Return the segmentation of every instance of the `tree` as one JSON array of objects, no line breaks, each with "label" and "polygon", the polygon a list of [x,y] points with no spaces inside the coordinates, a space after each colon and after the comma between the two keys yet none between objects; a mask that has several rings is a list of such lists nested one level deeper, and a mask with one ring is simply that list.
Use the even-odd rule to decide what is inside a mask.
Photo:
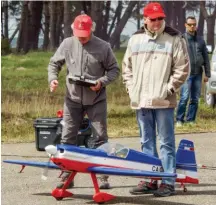
[{"label": "tree", "polygon": [[166,16],[166,20],[167,24],[168,24],[175,28],[179,30],[183,33],[185,30],[185,25],[184,27],[185,19],[185,2],[183,1],[165,1],[167,2],[162,2]]},{"label": "tree", "polygon": [[19,31],[20,25],[20,18],[22,7],[22,2],[20,1],[8,1],[9,5],[8,3],[9,9],[9,17],[10,15],[12,16],[16,19],[17,25],[16,29],[14,31],[10,37],[9,38],[9,42],[11,43],[14,38]]},{"label": "tree", "polygon": [[57,4],[57,15],[58,13],[57,17],[56,26],[55,41],[55,45],[57,48],[60,43],[60,37],[62,42],[63,38],[64,40],[64,36],[62,32],[62,28],[64,12],[64,6],[62,1],[58,1]]},{"label": "tree", "polygon": [[185,9],[185,2],[181,1],[177,1],[175,2],[176,8],[175,6],[176,10],[175,8],[177,15],[176,14],[177,18],[177,23],[176,28],[183,33],[185,32],[185,19],[186,21],[185,14],[186,16]]},{"label": "tree", "polygon": [[202,12],[201,11],[201,4],[200,6],[199,19],[197,33],[198,35],[203,36],[204,30],[204,22],[205,20]]},{"label": "tree", "polygon": [[108,41],[109,37],[107,33],[108,31],[108,24],[110,16],[111,2],[112,1],[107,1],[105,7],[105,14],[103,20],[103,33],[102,31],[103,35],[103,39],[107,41]]},{"label": "tree", "polygon": [[85,14],[89,15],[90,17],[91,13],[91,8],[92,2],[90,1],[82,1],[82,8]]},{"label": "tree", "polygon": [[113,48],[116,42],[117,41],[119,36],[128,20],[129,19],[134,8],[137,3],[136,1],[130,1],[121,19],[119,23],[116,27],[114,31],[111,36],[110,41],[111,47]]},{"label": "tree", "polygon": [[102,37],[103,35],[103,33],[101,32],[103,25],[103,13],[104,5],[104,1],[92,1],[91,6],[91,15],[92,19],[96,24],[96,29],[94,33],[97,37]]},{"label": "tree", "polygon": [[72,34],[71,26],[72,22],[72,5],[70,1],[64,1],[64,38],[70,37]]},{"label": "tree", "polygon": [[42,45],[43,49],[43,50],[47,50],[49,45],[49,34],[50,20],[49,5],[50,2],[44,1],[43,6],[44,23],[44,32],[43,47]]},{"label": "tree", "polygon": [[137,25],[137,30],[141,29],[140,28],[140,15],[141,17],[140,12],[140,2],[138,2],[137,5],[136,11]]},{"label": "tree", "polygon": [[51,1],[49,4],[50,20],[50,42],[49,47],[51,50],[55,50],[58,45],[56,43],[56,30],[57,14],[58,16],[57,9],[57,2],[55,1]]},{"label": "tree", "polygon": [[[119,7],[120,8],[118,13],[117,14],[117,27],[120,22],[122,11],[123,6],[122,5],[122,1],[118,1]],[[119,33],[118,37],[114,46],[116,50],[117,49],[120,49],[120,42],[121,44],[120,39],[121,33]]]},{"label": "tree", "polygon": [[17,25],[17,27],[11,36],[9,40],[9,43],[11,43],[15,36],[18,32],[19,31],[20,23]]},{"label": "tree", "polygon": [[[1,18],[1,34],[1,38],[4,38],[4,27],[3,18]],[[2,0],[1,5],[1,17],[3,16],[4,12],[3,13],[4,8],[3,10],[4,3]]]},{"label": "tree", "polygon": [[30,49],[35,50],[39,49],[38,48],[39,32],[40,34],[41,24],[42,16],[43,2],[41,1],[31,1],[29,2],[30,20],[30,25],[27,25],[30,27],[29,32],[29,43]]},{"label": "tree", "polygon": [[169,26],[170,25],[172,24],[172,20],[171,13],[172,15],[173,6],[172,2],[168,1],[162,1],[161,3],[164,9],[164,11],[166,15],[166,22]]},{"label": "tree", "polygon": [[22,52],[27,53],[29,50],[29,44],[28,46],[29,40],[29,26],[30,22],[29,18],[30,14],[29,13],[28,6],[29,2],[27,1],[23,1],[22,4],[21,20],[20,23],[19,33],[17,41],[17,52],[19,52],[24,51]]},{"label": "tree", "polygon": [[209,15],[205,6],[205,2],[204,1],[200,2],[200,8],[203,15],[207,23],[207,44],[212,46],[213,49],[215,44],[214,41],[214,33],[215,27],[216,11],[216,3],[214,2],[210,2],[208,3],[209,11],[210,14]]},{"label": "tree", "polygon": [[17,43],[17,52],[21,52],[22,51],[25,53],[29,51],[30,49],[37,50],[38,48],[38,40],[41,27],[42,10],[43,6],[43,2],[41,1],[36,1],[38,2],[32,1],[23,1],[22,4],[22,10],[20,24],[19,33]]},{"label": "tree", "polygon": [[3,35],[4,33],[4,38],[8,38],[7,39],[9,38],[8,31],[8,1],[2,1],[1,4],[2,10],[3,8],[4,18],[4,22],[2,22],[4,26],[3,32],[4,30]]},{"label": "tree", "polygon": [[118,3],[118,5],[114,13],[114,17],[112,18],[112,22],[109,28],[108,35],[110,37],[112,32],[115,25],[115,22],[117,18],[117,14],[121,11],[121,4]]}]

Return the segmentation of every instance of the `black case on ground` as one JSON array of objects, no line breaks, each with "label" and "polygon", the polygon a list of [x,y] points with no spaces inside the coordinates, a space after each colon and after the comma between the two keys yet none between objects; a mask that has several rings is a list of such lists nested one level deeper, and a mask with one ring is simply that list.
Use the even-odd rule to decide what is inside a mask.
[{"label": "black case on ground", "polygon": [[[34,121],[35,133],[35,137],[36,149],[39,151],[44,151],[46,146],[48,145],[52,145],[59,144],[60,142],[62,131],[62,123],[61,125],[62,118],[38,118]],[[86,146],[88,137],[89,138],[93,138],[91,136],[92,132],[91,127],[87,118],[84,118],[77,137],[79,146]]]}]

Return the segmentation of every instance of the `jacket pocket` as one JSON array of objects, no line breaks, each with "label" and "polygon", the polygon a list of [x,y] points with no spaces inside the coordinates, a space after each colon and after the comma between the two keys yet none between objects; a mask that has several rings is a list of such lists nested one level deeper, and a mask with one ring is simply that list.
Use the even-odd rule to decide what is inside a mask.
[{"label": "jacket pocket", "polygon": [[197,56],[197,60],[196,64],[198,68],[202,66],[203,66],[204,62],[204,59],[201,53],[198,53]]},{"label": "jacket pocket", "polygon": [[74,58],[70,55],[69,51],[67,52],[66,53],[66,65],[69,72],[70,73],[74,73],[76,69],[76,64]]},{"label": "jacket pocket", "polygon": [[167,98],[168,94],[168,84],[166,83],[162,83],[161,87],[159,84],[155,85],[155,87],[153,93],[153,99],[159,99],[163,100]]},{"label": "jacket pocket", "polygon": [[74,84],[69,83],[68,76],[67,74],[66,79],[66,84],[69,95],[70,93],[71,99],[76,100],[81,100],[81,86]]},{"label": "jacket pocket", "polygon": [[98,76],[100,77],[104,75],[104,70],[102,61],[100,59],[98,54],[92,53],[88,53],[87,56],[87,60],[85,68],[85,72],[90,75],[93,76]]}]

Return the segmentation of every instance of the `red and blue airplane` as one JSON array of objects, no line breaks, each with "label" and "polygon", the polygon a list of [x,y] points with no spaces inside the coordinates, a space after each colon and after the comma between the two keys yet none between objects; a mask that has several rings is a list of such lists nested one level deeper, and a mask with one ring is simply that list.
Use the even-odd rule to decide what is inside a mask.
[{"label": "red and blue airplane", "polygon": [[185,139],[180,142],[176,155],[177,160],[176,169],[176,173],[167,173],[163,171],[161,160],[143,153],[130,149],[118,144],[106,143],[95,149],[91,149],[68,145],[61,144],[56,146],[52,145],[48,145],[45,149],[49,156],[52,162],[37,162],[13,160],[4,160],[5,163],[17,164],[22,165],[21,173],[25,166],[46,167],[53,169],[59,169],[63,171],[70,172],[68,179],[64,183],[63,188],[57,188],[52,191],[52,196],[59,200],[61,200],[66,197],[70,197],[74,194],[66,190],[69,185],[77,173],[89,173],[91,176],[95,191],[93,196],[93,200],[98,203],[104,203],[116,197],[104,192],[100,192],[96,176],[96,174],[108,175],[131,176],[131,177],[146,178],[153,180],[160,180],[163,178],[176,178],[176,182],[179,182],[184,189],[184,191],[187,191],[185,184],[187,183],[198,184],[199,182],[197,172],[198,165],[196,163],[194,148],[193,142]]}]

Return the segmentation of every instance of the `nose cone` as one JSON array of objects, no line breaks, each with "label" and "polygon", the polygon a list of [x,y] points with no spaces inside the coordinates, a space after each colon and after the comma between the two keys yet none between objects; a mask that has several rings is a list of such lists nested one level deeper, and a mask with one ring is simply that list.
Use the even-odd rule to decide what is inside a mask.
[{"label": "nose cone", "polygon": [[55,155],[57,152],[57,147],[53,145],[49,145],[45,147],[46,152],[51,155]]}]

